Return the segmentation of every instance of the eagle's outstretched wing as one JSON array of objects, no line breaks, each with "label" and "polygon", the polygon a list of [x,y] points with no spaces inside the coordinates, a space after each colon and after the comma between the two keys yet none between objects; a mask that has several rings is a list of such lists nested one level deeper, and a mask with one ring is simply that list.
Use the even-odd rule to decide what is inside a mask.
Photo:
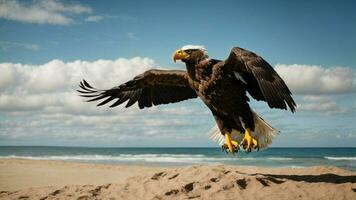
[{"label": "eagle's outstretched wing", "polygon": [[99,106],[103,105],[111,101],[116,100],[110,107],[114,107],[128,101],[125,107],[128,107],[137,102],[140,109],[154,105],[173,103],[197,97],[196,92],[190,88],[187,78],[187,74],[185,71],[177,70],[161,70],[153,69],[147,71],[131,80],[114,88],[106,90],[99,90],[94,88],[84,80],[79,84],[80,90],[77,91],[81,93],[80,96],[91,98],[87,101],[91,101],[104,100],[97,105]]},{"label": "eagle's outstretched wing", "polygon": [[238,47],[234,47],[231,51],[229,56],[224,62],[224,68],[232,71],[238,79],[240,79],[245,85],[247,90],[254,99],[266,101],[271,108],[287,109],[287,105],[293,113],[295,110],[296,104],[293,99],[291,93],[289,89],[281,78],[272,67],[269,63],[268,63],[262,58],[254,53],[244,49]]}]

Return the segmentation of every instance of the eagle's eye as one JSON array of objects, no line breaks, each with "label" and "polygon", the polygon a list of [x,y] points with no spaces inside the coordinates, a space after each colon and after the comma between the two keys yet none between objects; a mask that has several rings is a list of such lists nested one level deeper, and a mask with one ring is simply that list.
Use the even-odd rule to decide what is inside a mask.
[{"label": "eagle's eye", "polygon": [[191,54],[193,50],[189,49],[184,51],[188,54]]}]

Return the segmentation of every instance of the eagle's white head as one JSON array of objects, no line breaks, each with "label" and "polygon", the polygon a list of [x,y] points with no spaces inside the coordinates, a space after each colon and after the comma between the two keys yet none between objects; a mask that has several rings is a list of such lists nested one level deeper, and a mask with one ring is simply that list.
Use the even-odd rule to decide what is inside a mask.
[{"label": "eagle's white head", "polygon": [[173,61],[176,62],[176,60],[180,60],[184,62],[188,61],[191,59],[198,59],[200,60],[208,58],[207,52],[204,46],[200,45],[186,45],[182,47],[174,52],[173,57]]},{"label": "eagle's white head", "polygon": [[181,50],[197,50],[206,51],[205,47],[201,45],[192,45],[188,44],[190,45],[186,45],[181,48]]}]

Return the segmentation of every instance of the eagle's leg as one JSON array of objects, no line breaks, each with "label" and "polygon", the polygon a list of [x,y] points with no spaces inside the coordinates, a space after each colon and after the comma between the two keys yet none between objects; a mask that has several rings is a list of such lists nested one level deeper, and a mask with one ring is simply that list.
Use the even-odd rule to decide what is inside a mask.
[{"label": "eagle's leg", "polygon": [[255,148],[259,147],[258,146],[257,140],[253,138],[251,134],[251,130],[248,128],[245,129],[245,134],[243,140],[241,141],[241,145],[244,147],[245,151],[250,152],[251,152],[252,147]]},{"label": "eagle's leg", "polygon": [[222,148],[225,152],[226,151],[228,150],[230,153],[234,155],[234,153],[238,151],[239,147],[237,142],[233,140],[232,141],[231,135],[227,130],[224,135],[225,135],[225,142],[222,146]]}]

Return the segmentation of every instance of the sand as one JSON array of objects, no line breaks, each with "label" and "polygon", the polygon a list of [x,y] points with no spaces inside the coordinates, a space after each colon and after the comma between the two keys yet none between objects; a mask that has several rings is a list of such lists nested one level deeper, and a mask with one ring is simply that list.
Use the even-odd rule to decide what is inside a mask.
[{"label": "sand", "polygon": [[56,161],[45,161],[2,159],[0,163],[0,199],[134,199],[244,199],[322,199],[328,199],[332,200],[343,199],[356,199],[356,173],[333,167],[287,168],[267,168],[214,165],[193,166],[185,167],[163,167],[133,166],[75,163]]}]

